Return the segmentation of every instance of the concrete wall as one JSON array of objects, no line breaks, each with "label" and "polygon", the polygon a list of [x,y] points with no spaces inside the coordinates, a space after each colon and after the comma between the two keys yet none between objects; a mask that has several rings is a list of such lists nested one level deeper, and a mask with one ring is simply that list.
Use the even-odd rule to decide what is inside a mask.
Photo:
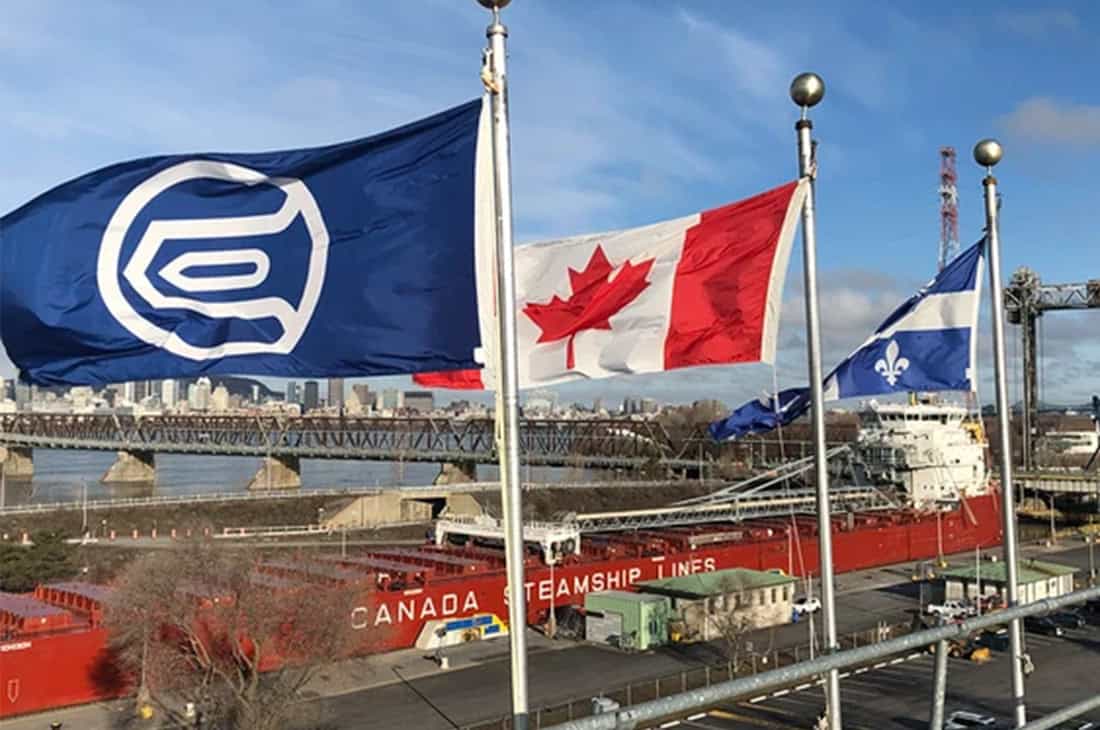
[{"label": "concrete wall", "polygon": [[792,619],[794,584],[746,590],[740,592],[700,599],[673,598],[673,615],[681,620],[685,628],[685,638],[692,640],[709,640],[722,636],[721,626],[731,614],[734,621],[743,622],[746,631],[789,623]]}]

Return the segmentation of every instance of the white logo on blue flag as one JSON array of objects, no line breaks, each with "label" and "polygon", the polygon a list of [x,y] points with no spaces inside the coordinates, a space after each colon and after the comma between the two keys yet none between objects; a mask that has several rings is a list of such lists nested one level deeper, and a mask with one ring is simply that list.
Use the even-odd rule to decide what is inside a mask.
[{"label": "white logo on blue flag", "polygon": [[0,338],[23,379],[42,385],[77,385],[224,374],[296,377],[352,377],[478,368],[474,353],[481,345],[475,267],[476,237],[490,222],[491,175],[490,122],[486,105],[476,100],[380,134],[326,146],[257,153],[216,153],[161,156],[117,163],[59,185],[0,218]]},{"label": "white logo on blue flag", "polygon": [[[194,360],[205,360],[234,355],[289,352],[297,345],[314,311],[322,290],[330,238],[319,208],[308,187],[299,179],[273,178],[244,166],[223,162],[196,160],[173,165],[140,183],[121,201],[105,230],[99,252],[97,278],[102,300],[116,320],[136,337],[179,356]],[[123,265],[123,243],[143,210],[165,191],[193,180],[223,181],[238,186],[273,186],[285,194],[281,205],[276,212],[246,216],[150,220],[127,262]],[[296,305],[281,296],[255,296],[255,289],[266,282],[271,269],[270,256],[263,248],[206,248],[180,252],[150,275],[165,243],[247,239],[254,245],[283,232],[300,218],[307,234],[298,236],[300,246],[309,252],[304,287]],[[224,328],[219,342],[191,343],[179,332],[166,330],[138,312],[125,295],[119,274],[152,310],[188,310],[214,320],[276,320],[282,333],[272,341],[254,339],[230,340],[230,328]],[[253,296],[212,298],[193,295],[253,290]],[[156,284],[161,280],[179,291],[165,292]]]}]

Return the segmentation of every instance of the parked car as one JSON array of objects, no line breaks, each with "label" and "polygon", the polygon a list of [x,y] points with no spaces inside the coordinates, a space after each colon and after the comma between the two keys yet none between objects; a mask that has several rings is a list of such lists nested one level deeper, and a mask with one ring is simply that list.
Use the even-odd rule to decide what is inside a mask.
[{"label": "parked car", "polygon": [[1010,639],[1008,630],[1004,628],[993,630],[987,629],[980,634],[976,641],[979,645],[995,651],[1007,651],[1010,647]]},{"label": "parked car", "polygon": [[1070,609],[1060,611],[1051,613],[1046,616],[1063,628],[1069,629],[1084,628],[1086,624],[1084,617],[1077,611]]},{"label": "parked car", "polygon": [[1024,619],[1025,630],[1035,633],[1051,636],[1059,637],[1064,635],[1063,628],[1047,616],[1029,616]]},{"label": "parked car", "polygon": [[982,727],[991,728],[996,726],[997,722],[994,717],[977,713],[966,711],[954,711],[946,719],[943,726],[944,730],[964,730],[967,728],[980,728]]},{"label": "parked car", "polygon": [[955,600],[950,600],[940,604],[930,604],[925,608],[925,612],[930,615],[935,615],[945,619],[956,619],[969,617],[975,615],[975,609],[970,605],[961,601]]},{"label": "parked car", "polygon": [[1089,623],[1096,624],[1100,624],[1100,599],[1093,599],[1086,602],[1078,611]]},{"label": "parked car", "polygon": [[803,596],[796,598],[793,602],[792,607],[795,614],[799,615],[817,612],[821,607],[820,601],[817,597],[811,598]]}]

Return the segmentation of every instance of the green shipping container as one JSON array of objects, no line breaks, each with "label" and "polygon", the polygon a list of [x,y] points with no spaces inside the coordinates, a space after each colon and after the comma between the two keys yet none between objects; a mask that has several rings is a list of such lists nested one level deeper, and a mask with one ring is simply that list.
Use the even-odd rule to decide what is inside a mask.
[{"label": "green shipping container", "polygon": [[668,622],[671,611],[671,600],[665,596],[642,594],[623,591],[606,591],[585,594],[586,639],[598,643],[608,643],[630,650],[646,650],[668,643]]}]

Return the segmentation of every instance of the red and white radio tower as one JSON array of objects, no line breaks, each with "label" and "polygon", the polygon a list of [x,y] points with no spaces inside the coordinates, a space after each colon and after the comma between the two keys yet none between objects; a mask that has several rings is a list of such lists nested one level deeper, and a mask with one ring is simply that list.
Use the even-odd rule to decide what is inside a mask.
[{"label": "red and white radio tower", "polygon": [[958,227],[958,201],[956,159],[956,153],[954,147],[940,147],[941,162],[939,194],[941,198],[941,235],[939,249],[938,269],[942,270],[960,251]]}]

